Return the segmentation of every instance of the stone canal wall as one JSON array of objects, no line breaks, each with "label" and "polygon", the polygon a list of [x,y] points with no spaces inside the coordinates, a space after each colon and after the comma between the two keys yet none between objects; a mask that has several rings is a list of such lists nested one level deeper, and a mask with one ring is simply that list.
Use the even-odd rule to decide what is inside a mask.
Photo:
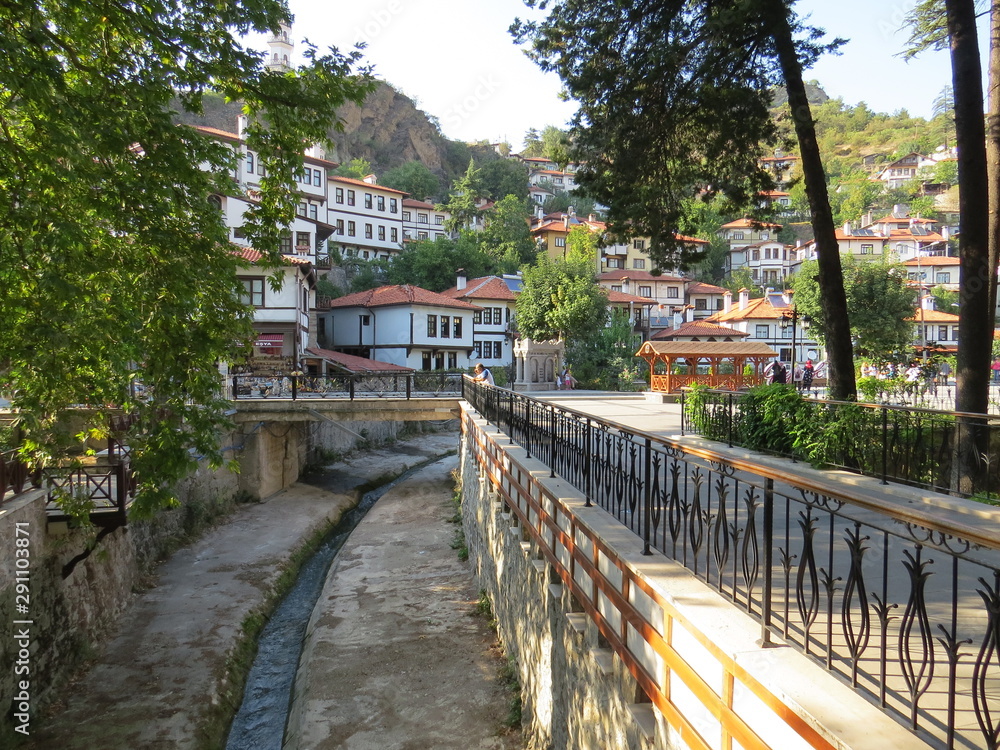
[{"label": "stone canal wall", "polygon": [[240,471],[213,470],[204,464],[178,487],[179,506],[146,520],[130,520],[128,525],[100,535],[68,529],[65,524],[47,524],[44,491],[32,491],[0,505],[0,707],[0,738],[11,736],[11,728],[24,724],[24,713],[36,719],[38,710],[78,667],[97,654],[114,633],[116,624],[137,589],[141,588],[153,565],[206,526],[230,511],[236,502],[266,498],[295,482],[309,463],[324,460],[363,445],[390,442],[406,426],[400,422],[299,422],[241,425],[239,431],[219,437],[228,457],[237,461]]},{"label": "stone canal wall", "polygon": [[641,540],[600,508],[586,506],[585,498],[467,407],[462,422],[461,480],[464,533],[478,582],[492,603],[503,645],[516,662],[522,687],[524,722],[530,748],[546,750],[644,748],[666,749],[735,747],[792,750],[799,748],[920,748],[925,744],[791,647],[760,648],[760,626],[681,566],[659,554],[643,556]]}]

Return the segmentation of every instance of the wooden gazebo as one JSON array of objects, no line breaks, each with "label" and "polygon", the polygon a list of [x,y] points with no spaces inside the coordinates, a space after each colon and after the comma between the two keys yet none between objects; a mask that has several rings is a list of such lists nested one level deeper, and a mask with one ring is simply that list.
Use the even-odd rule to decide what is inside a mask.
[{"label": "wooden gazebo", "polygon": [[766,344],[761,342],[646,341],[635,355],[647,361],[650,369],[649,382],[651,391],[669,393],[694,384],[705,385],[714,388],[733,390],[763,384],[765,380],[764,369],[768,361],[777,357],[777,353]]}]

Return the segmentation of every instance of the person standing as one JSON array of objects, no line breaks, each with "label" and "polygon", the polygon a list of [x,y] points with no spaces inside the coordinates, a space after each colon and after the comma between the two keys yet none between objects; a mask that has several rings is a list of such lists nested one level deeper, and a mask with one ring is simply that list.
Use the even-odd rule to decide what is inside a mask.
[{"label": "person standing", "polygon": [[811,392],[812,385],[815,373],[815,369],[811,359],[807,359],[807,361],[803,367],[802,384],[803,391]]},{"label": "person standing", "polygon": [[938,369],[938,374],[940,385],[947,386],[951,370],[950,364],[947,360],[943,360]]},{"label": "person standing", "polygon": [[993,383],[1000,383],[1000,359],[995,359],[993,362],[991,367],[993,372]]},{"label": "person standing", "polygon": [[787,371],[783,364],[779,360],[775,360],[771,368],[770,375],[770,384],[786,384],[787,380]]}]

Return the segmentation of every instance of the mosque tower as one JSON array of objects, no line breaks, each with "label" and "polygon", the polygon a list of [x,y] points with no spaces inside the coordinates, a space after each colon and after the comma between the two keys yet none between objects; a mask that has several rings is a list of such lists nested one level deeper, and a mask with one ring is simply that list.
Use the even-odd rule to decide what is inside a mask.
[{"label": "mosque tower", "polygon": [[269,54],[266,64],[267,70],[282,71],[291,70],[291,56],[293,48],[291,37],[291,25],[282,22],[279,31],[268,40]]}]

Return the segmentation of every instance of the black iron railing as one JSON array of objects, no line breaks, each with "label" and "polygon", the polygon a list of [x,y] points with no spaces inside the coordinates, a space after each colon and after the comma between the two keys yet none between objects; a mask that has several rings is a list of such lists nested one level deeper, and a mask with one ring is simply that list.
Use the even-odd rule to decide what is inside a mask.
[{"label": "black iron railing", "polygon": [[868,697],[933,746],[951,748],[997,748],[1000,730],[1000,574],[1000,546],[991,523],[955,523],[924,509],[901,510],[832,482],[826,483],[645,433],[506,390],[465,380],[463,395],[480,414],[556,474],[573,484],[590,504],[597,504],[638,535],[647,554],[656,550],[677,561],[761,623],[762,645],[780,640],[794,646]]},{"label": "black iron railing", "polygon": [[282,398],[295,400],[309,398],[421,398],[447,395],[456,397],[461,391],[462,373],[442,372],[418,372],[394,374],[350,374],[321,376],[317,377],[303,375],[265,376],[242,374],[232,376],[231,388],[233,399],[262,398]]},{"label": "black iron railing", "polygon": [[40,486],[40,476],[38,472],[32,471],[26,463],[21,460],[17,450],[0,451],[0,502],[9,494],[16,495]]},{"label": "black iron railing", "polygon": [[[993,500],[1000,491],[1000,460],[990,459],[1000,455],[1000,417],[942,411],[900,405],[859,403],[818,399],[796,399],[792,408],[779,412],[749,398],[747,393],[702,389],[693,397],[682,395],[682,429],[717,441],[847,470],[887,481],[898,482],[942,492],[958,492]],[[955,464],[958,445],[975,431],[980,434],[984,446],[977,471],[968,476],[969,486],[960,489]]]}]

